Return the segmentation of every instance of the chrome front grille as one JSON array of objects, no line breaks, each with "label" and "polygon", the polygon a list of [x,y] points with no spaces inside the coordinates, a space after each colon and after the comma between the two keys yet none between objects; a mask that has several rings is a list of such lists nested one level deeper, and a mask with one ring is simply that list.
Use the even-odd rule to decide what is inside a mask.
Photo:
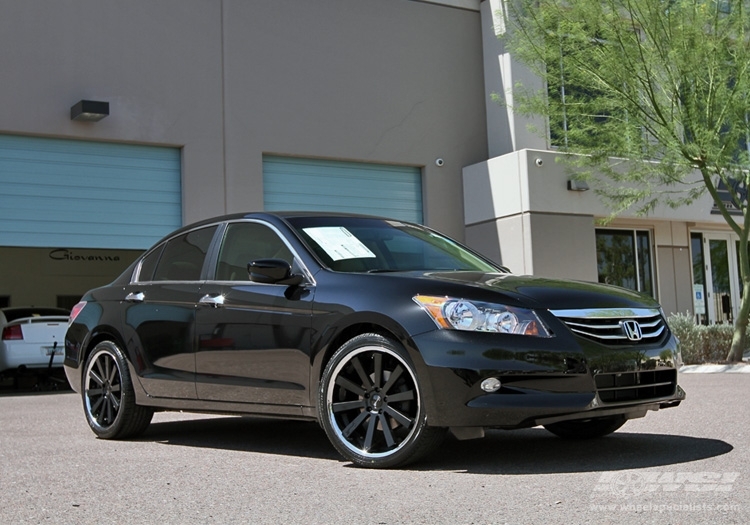
[{"label": "chrome front grille", "polygon": [[653,344],[659,342],[669,332],[666,323],[659,309],[626,309],[593,309],[571,310],[554,310],[550,312],[559,319],[575,334],[607,345],[630,345]]}]

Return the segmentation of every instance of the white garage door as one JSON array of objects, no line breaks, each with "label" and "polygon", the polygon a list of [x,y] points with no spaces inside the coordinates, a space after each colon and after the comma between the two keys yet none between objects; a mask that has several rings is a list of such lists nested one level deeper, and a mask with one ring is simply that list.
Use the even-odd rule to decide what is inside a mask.
[{"label": "white garage door", "polygon": [[271,156],[264,156],[263,163],[265,209],[271,211],[294,210],[349,212],[382,216],[419,223],[423,221],[421,172],[420,168],[363,163],[330,161]]},{"label": "white garage door", "polygon": [[0,135],[0,246],[144,249],[182,224],[181,199],[180,149],[172,148]]}]

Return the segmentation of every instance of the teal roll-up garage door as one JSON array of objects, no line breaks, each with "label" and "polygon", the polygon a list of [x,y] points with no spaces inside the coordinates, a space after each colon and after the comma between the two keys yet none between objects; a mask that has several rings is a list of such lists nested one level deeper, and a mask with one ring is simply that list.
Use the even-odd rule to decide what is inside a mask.
[{"label": "teal roll-up garage door", "polygon": [[180,149],[172,148],[43,138],[0,135],[0,246],[145,249],[167,233],[180,226],[182,221],[181,200]]},{"label": "teal roll-up garage door", "polygon": [[350,212],[382,216],[419,223],[423,221],[421,172],[420,168],[363,163],[345,162],[272,156],[264,156],[263,163],[264,197],[265,209],[269,211],[296,210]]}]

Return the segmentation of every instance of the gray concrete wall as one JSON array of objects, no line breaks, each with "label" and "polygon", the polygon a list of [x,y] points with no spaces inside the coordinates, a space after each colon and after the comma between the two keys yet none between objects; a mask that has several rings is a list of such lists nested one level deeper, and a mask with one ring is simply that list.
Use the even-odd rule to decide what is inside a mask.
[{"label": "gray concrete wall", "polygon": [[545,89],[543,80],[532,73],[529,68],[516,61],[505,45],[505,34],[513,28],[506,24],[506,0],[484,0],[481,4],[485,89],[485,97],[487,109],[488,151],[490,159],[525,148],[544,149],[548,147],[545,118],[523,116],[513,112],[513,91],[520,82],[528,90],[541,90]]},{"label": "gray concrete wall", "polygon": [[518,215],[470,225],[466,227],[466,241],[469,246],[496,262],[509,268],[513,273],[522,274],[528,274],[532,272],[530,246],[524,233],[527,226],[522,215]]},{"label": "gray concrete wall", "polygon": [[[417,166],[423,168],[425,221],[461,239],[463,235],[462,167],[487,158],[480,16],[477,2],[455,1],[438,4],[405,0],[252,0],[132,0],[121,2],[93,0],[45,1],[6,2],[0,22],[0,71],[4,72],[0,90],[0,133],[178,146],[182,148],[184,222],[222,213],[262,208],[262,155],[266,153]],[[69,117],[69,107],[81,99],[109,101],[111,115],[97,123],[72,122]],[[438,156],[446,161],[443,167],[434,166]]]},{"label": "gray concrete wall", "polygon": [[468,225],[466,229],[466,243],[482,254],[507,267],[515,274],[531,274],[555,278],[569,278],[591,281],[597,281],[596,252],[594,221],[593,216],[584,216],[536,213],[525,213],[489,221]]},{"label": "gray concrete wall", "polygon": [[659,287],[660,295],[659,299],[664,311],[668,315],[694,311],[691,281],[691,261],[689,249],[684,247],[660,246],[656,249],[659,263]]},{"label": "gray concrete wall", "polygon": [[[437,3],[406,0],[131,0],[118,2],[107,0],[26,1],[4,2],[0,19],[0,65],[3,81],[0,85],[0,133],[9,134],[172,146],[182,148],[183,221],[187,223],[214,215],[263,208],[262,155],[271,154],[415,166],[422,168],[425,222],[462,240],[464,236],[461,167],[487,159],[481,28],[478,0],[441,0]],[[12,304],[54,305],[56,295],[74,295],[112,280],[122,269],[119,265],[78,263],[74,273],[59,273],[69,262],[49,260],[47,253],[11,250],[0,257],[0,295],[12,295]],[[96,123],[70,121],[70,107],[83,98],[110,102],[110,116]],[[437,157],[445,160],[443,167],[434,165]]]},{"label": "gray concrete wall", "polygon": [[568,278],[589,281],[598,281],[594,216],[536,213],[529,214],[531,250],[533,257],[533,274],[556,278]]},{"label": "gray concrete wall", "polygon": [[[598,220],[606,217],[609,211],[594,191],[568,191],[566,184],[570,175],[565,165],[555,161],[555,152],[521,150],[464,168],[466,239],[468,244],[487,256],[508,267],[515,273],[528,273],[543,276],[598,281],[595,230]],[[689,206],[676,210],[659,207],[651,217],[622,216],[607,224],[606,228],[649,230],[652,234],[655,262],[656,295],[667,314],[692,311],[692,264],[690,256],[690,231],[722,231],[726,229],[720,216],[712,215],[710,197],[706,196]]]},{"label": "gray concrete wall", "polygon": [[[480,20],[477,12],[401,0],[332,0],[321,2],[278,0],[271,2],[226,2],[225,17],[225,105],[233,110],[226,115],[227,187],[233,190],[227,197],[227,210],[262,207],[262,153],[309,156],[423,166],[425,222],[459,238],[463,236],[461,168],[469,162],[486,159]],[[443,168],[435,165],[437,157],[445,160]]]}]

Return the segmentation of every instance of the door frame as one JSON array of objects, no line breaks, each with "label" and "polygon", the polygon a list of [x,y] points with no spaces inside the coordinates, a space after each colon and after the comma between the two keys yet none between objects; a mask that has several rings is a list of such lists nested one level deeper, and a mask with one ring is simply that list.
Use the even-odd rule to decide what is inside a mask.
[{"label": "door frame", "polygon": [[[707,301],[707,319],[710,325],[725,321],[716,310],[716,303],[714,299],[714,291],[713,268],[711,258],[710,241],[726,241],[727,254],[729,289],[731,305],[731,321],[735,320],[739,311],[740,295],[739,269],[737,263],[737,235],[732,232],[695,231],[701,234],[702,240],[703,259],[705,280],[705,288]],[[693,284],[695,281],[695,276],[693,276]]]}]

